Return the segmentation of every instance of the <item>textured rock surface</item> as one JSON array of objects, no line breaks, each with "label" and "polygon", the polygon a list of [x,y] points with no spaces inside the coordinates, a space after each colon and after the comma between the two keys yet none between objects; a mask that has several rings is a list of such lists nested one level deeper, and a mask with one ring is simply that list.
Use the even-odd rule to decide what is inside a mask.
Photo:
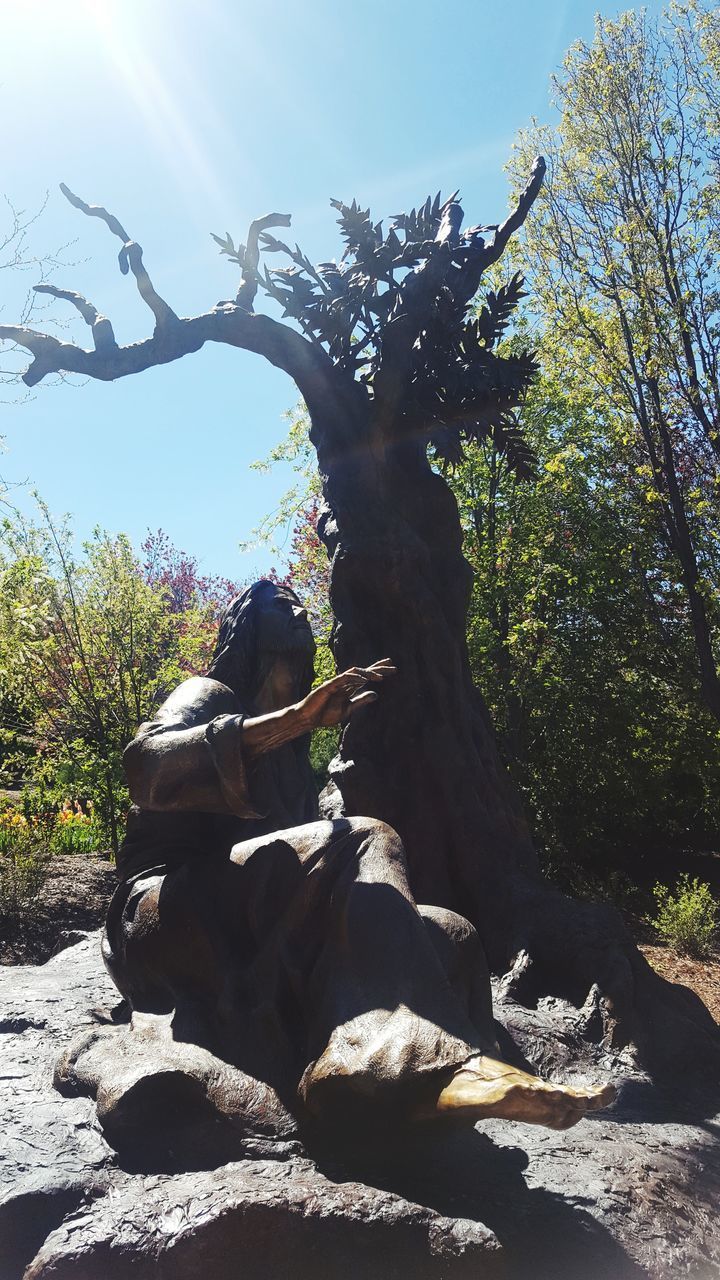
[{"label": "textured rock surface", "polygon": [[194,1280],[202,1274],[217,1280],[264,1280],[268,1277],[388,1277],[501,1276],[502,1252],[493,1234],[479,1222],[445,1217],[393,1195],[353,1182],[335,1183],[323,1177],[307,1159],[286,1162],[262,1161],[231,1164],[202,1176],[183,1174],[169,1180],[157,1177],[136,1178],[96,1206],[93,1212],[76,1215],[50,1236],[27,1273],[27,1279],[96,1280],[97,1276],[125,1276],[132,1257],[132,1276],[142,1280],[171,1276],[176,1280]]},{"label": "textured rock surface", "polygon": [[[110,1010],[118,998],[100,963],[96,934],[37,968],[0,968],[0,1113],[3,1137],[0,1149],[0,1280],[113,1280],[193,1280],[206,1275],[218,1280],[343,1277],[349,1280],[504,1278],[511,1280],[669,1280],[720,1277],[717,1213],[720,1202],[720,1127],[707,1117],[712,1108],[696,1095],[693,1107],[656,1092],[642,1077],[626,1078],[616,1109],[563,1134],[491,1121],[472,1131],[439,1129],[420,1133],[406,1146],[357,1150],[343,1159],[316,1151],[312,1162],[293,1143],[278,1143],[272,1160],[266,1143],[257,1155],[211,1170],[189,1173],[134,1172],[121,1168],[103,1138],[90,1099],[63,1097],[52,1088],[53,1063],[76,1035],[101,1024],[92,1009]],[[503,1015],[527,1056],[541,1061],[545,1039],[572,1025],[573,1011],[553,1001],[530,1013],[507,1005]],[[598,1048],[595,1064],[585,1061],[582,1069],[605,1073],[610,1065]]]}]

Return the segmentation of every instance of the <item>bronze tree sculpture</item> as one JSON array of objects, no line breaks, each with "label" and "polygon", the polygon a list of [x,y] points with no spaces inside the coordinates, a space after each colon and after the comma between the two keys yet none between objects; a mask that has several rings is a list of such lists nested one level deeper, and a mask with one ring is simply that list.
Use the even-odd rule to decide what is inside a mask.
[{"label": "bronze tree sculpture", "polygon": [[397,673],[387,660],[341,673],[312,689],[314,642],[306,611],[291,590],[260,580],[235,598],[226,609],[208,675],[183,680],[127,747],[124,759],[133,804],[117,859],[119,883],[109,908],[103,943],[104,962],[131,1011],[130,1026],[89,1032],[67,1051],[55,1070],[58,1088],[93,1092],[107,1137],[120,1149],[163,1145],[156,1117],[174,1111],[171,1144],[176,1149],[180,1129],[205,1128],[242,1141],[255,1128],[285,1136],[294,1116],[303,1128],[319,1123],[329,1137],[426,1121],[501,1118],[566,1128],[614,1100],[615,1088],[548,1083],[502,1060],[494,1026],[489,976],[477,933],[458,913],[413,902],[402,843],[388,824],[362,816],[318,821],[318,797],[308,756],[309,732],[363,714]]},{"label": "bronze tree sculpture", "polygon": [[[112,214],[61,189],[80,211],[100,218],[121,241],[120,268],[131,273],[156,322],[150,339],[118,346],[109,320],[77,293],[38,286],[75,306],[91,329],[95,349],[87,350],[19,326],[0,326],[0,337],[25,347],[33,358],[24,380],[31,387],[51,372],[70,371],[107,381],[178,359],[212,341],[255,351],[291,376],[307,404],[326,505],[320,532],[332,558],[331,590],[337,670],[389,655],[399,676],[374,714],[357,714],[346,728],[332,772],[335,794],[331,812],[382,818],[400,833],[408,853],[413,893],[418,900],[458,910],[476,924],[493,970],[503,975],[504,1004],[534,1005],[541,994],[558,994],[579,1008],[576,1036],[615,1047],[635,1044],[651,1069],[694,1063],[718,1066],[718,1030],[700,1002],[684,989],[670,986],[652,973],[612,909],[569,900],[543,884],[520,802],[499,761],[487,712],[471,678],[464,635],[470,571],[464,557],[455,498],[429,455],[452,463],[466,440],[492,437],[521,475],[533,467],[514,414],[535,371],[532,355],[502,355],[496,348],[522,290],[518,277],[488,297],[478,314],[473,304],[483,276],[524,221],[543,182],[545,162],[539,157],[511,215],[500,226],[461,229],[463,214],[456,198],[428,200],[418,211],[396,217],[387,232],[357,205],[334,201],[345,246],[341,261],[313,265],[303,253],[271,235],[291,219],[274,213],[252,222],[245,246],[215,237],[242,275],[236,297],[192,318],[180,318],[157,293],[143,264],[142,251]],[[253,310],[260,289],[282,306],[284,323]],[[290,265],[269,270],[260,254],[284,254]]]}]

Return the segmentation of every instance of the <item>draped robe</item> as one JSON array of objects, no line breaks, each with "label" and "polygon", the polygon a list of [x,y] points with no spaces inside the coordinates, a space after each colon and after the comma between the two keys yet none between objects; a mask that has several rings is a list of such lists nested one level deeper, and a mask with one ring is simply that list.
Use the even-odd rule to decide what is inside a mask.
[{"label": "draped robe", "polygon": [[410,891],[403,847],[394,830],[374,819],[319,820],[306,740],[300,739],[247,761],[243,748],[244,712],[232,690],[215,679],[195,677],[180,685],[127,748],[125,763],[133,805],[118,860],[119,885],[109,909],[103,954],[112,978],[135,1010],[174,1012],[177,1037],[195,1039],[226,1060],[272,1085],[287,1104],[319,1114],[366,1105],[408,1108],[475,1053],[496,1052],[487,969],[478,938],[467,920],[439,908],[418,908]]}]

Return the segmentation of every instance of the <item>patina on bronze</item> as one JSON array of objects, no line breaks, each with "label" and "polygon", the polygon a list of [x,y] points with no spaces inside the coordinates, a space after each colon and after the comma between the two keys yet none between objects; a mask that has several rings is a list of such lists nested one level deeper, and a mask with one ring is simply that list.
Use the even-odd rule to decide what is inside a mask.
[{"label": "patina on bronze", "polygon": [[[409,888],[404,853],[395,831],[369,817],[318,821],[316,789],[308,761],[308,734],[316,727],[340,724],[351,714],[365,715],[395,668],[388,659],[344,672],[311,691],[314,643],[305,611],[291,590],[260,581],[234,600],[225,615],[208,675],[182,683],[129,745],[125,759],[133,805],[118,862],[120,881],[107,920],[104,955],[110,974],[138,1018],[171,1018],[173,1040],[193,1044],[270,1088],[292,1115],[326,1121],[383,1114],[407,1120],[454,1114],[472,1121],[494,1115],[564,1128],[611,1100],[612,1089],[575,1089],[546,1083],[498,1060],[487,966],[475,929],[455,912],[416,905]],[[159,1098],[167,1083],[155,1077]]]}]

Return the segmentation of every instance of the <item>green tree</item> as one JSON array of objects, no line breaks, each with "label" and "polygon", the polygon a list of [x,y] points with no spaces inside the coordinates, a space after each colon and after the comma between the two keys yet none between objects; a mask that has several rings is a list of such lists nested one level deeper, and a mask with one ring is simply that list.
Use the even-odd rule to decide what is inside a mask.
[{"label": "green tree", "polygon": [[529,150],[541,143],[548,157],[548,179],[522,249],[546,335],[552,335],[551,364],[558,376],[593,386],[597,406],[606,418],[614,414],[627,467],[653,516],[664,571],[646,581],[661,614],[668,594],[692,637],[702,697],[715,718],[720,718],[718,659],[720,584],[716,512],[720,474],[720,278],[718,274],[720,101],[716,77],[720,44],[720,12],[694,2],[673,7],[656,25],[644,11],[626,13],[613,22],[597,18],[594,42],[573,44],[553,85],[560,119],[555,128],[535,126],[521,135],[515,161],[518,177]]},{"label": "green tree", "polygon": [[601,847],[681,843],[718,827],[718,784],[720,780],[720,733],[696,695],[692,642],[668,576],[668,550],[657,537],[655,517],[634,477],[632,445],[621,440],[615,415],[602,416],[592,386],[569,385],[552,372],[541,343],[538,354],[546,370],[523,409],[524,431],[537,456],[537,480],[531,485],[518,483],[492,445],[470,451],[452,479],[465,530],[466,554],[474,569],[474,592],[469,618],[469,650],[474,676],[488,699],[504,756],[527,799],[536,831],[549,853],[570,853],[573,861]]},{"label": "green tree", "polygon": [[127,538],[97,530],[76,555],[68,525],[57,526],[41,504],[41,521],[34,525],[7,519],[3,531],[2,591],[0,595],[0,676],[4,689],[28,727],[36,752],[27,764],[38,783],[96,801],[114,850],[118,844],[118,824],[127,802],[121,763],[121,753],[157,697],[177,679],[182,655],[178,642],[178,631],[164,591],[152,588],[144,579],[138,561]]}]

